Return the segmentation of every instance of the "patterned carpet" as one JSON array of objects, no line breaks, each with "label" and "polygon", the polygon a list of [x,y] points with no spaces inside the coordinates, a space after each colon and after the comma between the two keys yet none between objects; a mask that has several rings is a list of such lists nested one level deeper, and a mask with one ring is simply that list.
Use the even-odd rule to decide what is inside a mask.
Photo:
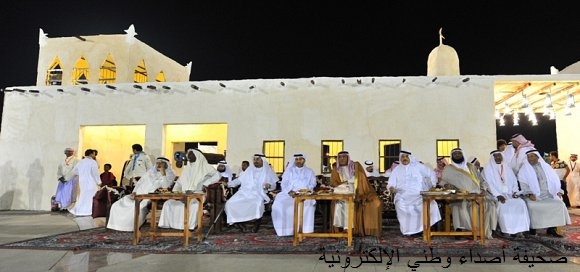
[{"label": "patterned carpet", "polygon": [[[258,233],[242,233],[237,228],[224,226],[221,233],[211,233],[207,239],[198,243],[195,239],[191,239],[188,247],[182,247],[182,239],[175,237],[161,237],[154,240],[147,238],[142,239],[140,245],[132,245],[133,232],[121,232],[100,228],[79,231],[0,245],[0,248],[15,249],[72,250],[154,253],[173,253],[182,254],[219,253],[230,254],[281,253],[308,254],[321,253],[323,249],[329,252],[346,253],[350,255],[356,255],[373,249],[385,252],[398,251],[400,256],[423,256],[430,253],[432,247],[433,253],[438,256],[498,256],[502,254],[509,256],[515,255],[516,251],[545,256],[580,256],[580,216],[572,215],[573,224],[564,228],[564,238],[555,238],[547,237],[544,230],[539,230],[537,236],[530,238],[513,239],[495,238],[491,240],[486,240],[486,244],[482,246],[476,241],[465,239],[457,240],[451,237],[434,237],[431,248],[425,244],[421,238],[404,237],[400,234],[399,227],[396,220],[385,219],[382,236],[378,239],[374,237],[354,237],[353,247],[347,247],[345,239],[323,238],[306,238],[297,246],[292,245],[292,237],[276,237],[269,215],[265,215],[264,222]],[[204,234],[206,233],[209,219],[205,218]],[[148,225],[143,228],[148,229]]]}]

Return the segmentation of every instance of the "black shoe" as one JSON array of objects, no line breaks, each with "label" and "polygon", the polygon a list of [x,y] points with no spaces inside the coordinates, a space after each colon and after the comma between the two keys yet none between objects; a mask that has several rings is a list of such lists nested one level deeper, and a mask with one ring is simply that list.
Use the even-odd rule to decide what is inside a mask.
[{"label": "black shoe", "polygon": [[261,218],[259,219],[254,222],[254,227],[253,225],[252,231],[253,233],[257,233],[260,227],[262,221]]},{"label": "black shoe", "polygon": [[536,235],[537,233],[535,229],[530,229],[529,232],[530,235]]},{"label": "black shoe", "polygon": [[246,223],[237,223],[236,226],[239,230],[240,229],[241,232],[243,233],[247,232],[247,228],[245,224]]},{"label": "black shoe", "polygon": [[564,237],[556,232],[556,228],[555,227],[551,227],[547,229],[547,234],[548,236],[552,236],[558,238],[562,238]]}]

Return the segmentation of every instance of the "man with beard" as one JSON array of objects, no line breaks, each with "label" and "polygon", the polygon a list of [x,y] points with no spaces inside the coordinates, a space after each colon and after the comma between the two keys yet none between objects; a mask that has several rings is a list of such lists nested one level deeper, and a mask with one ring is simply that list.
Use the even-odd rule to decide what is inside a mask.
[{"label": "man with beard", "polygon": [[[462,149],[456,148],[451,150],[451,162],[444,170],[442,174],[442,185],[447,189],[452,189],[477,194],[485,193],[484,209],[485,235],[487,239],[492,239],[492,231],[496,229],[497,219],[495,203],[494,198],[491,194],[487,192],[487,185],[480,172],[474,165],[466,161]],[[471,221],[471,216],[476,216],[471,214],[471,208],[472,202],[464,200],[460,202],[449,203],[452,209],[453,225],[456,229],[463,229],[472,230]]]},{"label": "man with beard", "polygon": [[75,153],[74,149],[69,147],[64,150],[64,153],[66,157],[58,166],[57,173],[57,177],[59,181],[55,197],[55,200],[59,207],[54,207],[55,211],[63,210],[67,210],[76,198],[76,188],[75,175],[74,171],[75,167],[79,161],[74,155]]},{"label": "man with beard", "polygon": [[228,187],[240,186],[237,192],[226,202],[225,209],[228,224],[232,225],[237,223],[238,228],[243,232],[247,231],[245,224],[248,221],[254,221],[252,232],[257,232],[260,226],[263,214],[265,210],[265,203],[270,202],[270,197],[266,194],[266,190],[274,190],[277,182],[279,178],[271,168],[266,158],[263,154],[255,154],[253,158],[253,165],[248,168],[237,178],[228,183]]},{"label": "man with beard", "polygon": [[[348,187],[348,191],[354,194],[354,228],[353,232],[355,235],[366,236],[366,235],[380,237],[382,230],[382,203],[373,187],[368,182],[363,166],[359,162],[351,161],[348,151],[340,151],[337,157],[337,166],[332,168],[330,185],[333,187],[343,186]],[[346,229],[348,228],[348,204],[344,201],[336,201],[334,204],[334,212],[333,225],[336,227]]]},{"label": "man with beard", "polygon": [[[156,160],[155,167],[149,170],[147,174],[142,176],[142,177],[136,184],[133,192],[117,201],[111,206],[110,215],[107,225],[107,228],[121,231],[134,231],[134,217],[135,205],[134,199],[135,195],[152,193],[159,188],[169,188],[173,183],[175,178],[175,174],[171,168],[169,160],[163,157],[158,157]],[[139,224],[140,227],[145,221],[146,216],[148,212],[148,205],[151,201],[148,198],[140,203]]]},{"label": "man with beard", "polygon": [[[517,176],[518,173],[523,164],[526,159],[526,152],[530,150],[534,149],[534,144],[530,141],[526,139],[522,134],[516,134],[511,137],[511,142],[513,146],[513,154],[509,164],[512,169]],[[507,148],[505,152],[507,153]]]},{"label": "man with beard", "polygon": [[563,192],[561,189],[560,179],[550,166],[542,158],[540,154],[537,150],[533,149],[526,153],[527,159],[523,164],[518,176],[522,190],[527,197],[525,199],[530,216],[531,225],[530,230],[531,235],[536,235],[536,229],[543,228],[547,228],[548,235],[560,238],[564,237],[556,232],[556,227],[571,224],[571,220],[565,205],[561,198]]},{"label": "man with beard", "polygon": [[[415,236],[423,231],[423,211],[421,191],[427,191],[437,185],[437,179],[434,171],[422,164],[417,162],[414,156],[409,152],[405,151],[401,151],[399,155],[400,165],[394,170],[389,179],[388,187],[392,193],[396,193],[394,202],[401,232],[405,236]],[[430,204],[430,227],[442,219],[436,201],[432,200]]]},{"label": "man with beard", "polygon": [[[193,149],[189,149],[186,154],[188,162],[183,168],[182,172],[175,184],[172,191],[177,191],[198,193],[202,193],[205,189],[209,185],[219,181],[220,175],[207,161],[204,155],[199,150]],[[185,205],[182,201],[176,200],[167,200],[164,204],[161,213],[158,226],[162,228],[184,229],[184,211]],[[198,224],[197,220],[198,206],[201,205],[197,199],[192,199],[189,204],[189,228],[194,229]]]},{"label": "man with beard", "polygon": [[530,221],[527,208],[525,202],[518,196],[520,193],[518,187],[517,179],[511,168],[503,160],[503,153],[499,150],[495,150],[490,153],[489,161],[483,171],[483,175],[489,186],[489,190],[497,200],[496,204],[498,217],[498,223],[502,233],[510,234],[513,238],[518,233],[522,233],[529,230]]},{"label": "man with beard", "polygon": [[[272,206],[272,217],[273,225],[278,236],[288,236],[293,235],[294,231],[293,221],[294,215],[294,193],[304,189],[313,190],[317,183],[315,175],[313,170],[305,165],[306,158],[302,153],[294,154],[294,162],[289,164],[282,177],[281,187],[282,191],[278,193]],[[304,200],[303,221],[303,233],[312,233],[314,230],[314,217],[316,205],[316,200]]]}]

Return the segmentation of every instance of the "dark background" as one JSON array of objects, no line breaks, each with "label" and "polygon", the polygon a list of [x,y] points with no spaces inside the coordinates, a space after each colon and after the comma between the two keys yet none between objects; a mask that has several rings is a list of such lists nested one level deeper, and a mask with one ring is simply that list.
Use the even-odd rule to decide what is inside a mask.
[{"label": "dark background", "polygon": [[[167,56],[184,65],[189,61],[193,62],[190,79],[194,81],[270,78],[385,76],[410,76],[425,75],[428,53],[439,44],[438,29],[443,26],[444,43],[455,48],[459,56],[461,73],[467,75],[548,74],[550,65],[562,69],[580,60],[580,17],[577,10],[564,1],[462,1],[451,4],[447,1],[350,1],[339,3],[335,1],[310,1],[303,3],[296,1],[239,1],[235,3],[216,1],[158,1],[153,3],[140,1],[41,1],[22,0],[3,2],[0,11],[0,50],[3,63],[0,78],[0,88],[35,85],[38,54],[38,33],[40,27],[51,37],[108,34],[121,34],[132,24],[136,25],[137,38]],[[531,128],[530,133],[538,132],[538,137],[529,137],[536,142],[553,140],[541,133],[546,123],[539,118],[540,127]],[[510,126],[498,129],[498,137],[507,138]],[[0,105],[3,105],[3,93],[0,93]]]}]

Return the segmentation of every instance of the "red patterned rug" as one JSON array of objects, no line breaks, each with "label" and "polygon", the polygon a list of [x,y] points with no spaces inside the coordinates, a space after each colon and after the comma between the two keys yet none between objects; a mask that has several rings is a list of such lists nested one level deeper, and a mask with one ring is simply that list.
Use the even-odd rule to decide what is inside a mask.
[{"label": "red patterned rug", "polygon": [[[539,229],[537,237],[514,239],[496,238],[489,240],[482,246],[476,241],[465,239],[458,240],[446,237],[434,237],[431,246],[426,245],[421,238],[402,237],[396,220],[385,219],[383,233],[380,238],[370,237],[354,237],[353,246],[347,247],[345,239],[323,238],[306,238],[296,246],[292,245],[293,237],[278,237],[275,233],[269,216],[265,214],[264,223],[257,233],[242,233],[236,228],[224,226],[221,233],[211,233],[207,239],[201,242],[191,239],[188,247],[182,247],[182,239],[175,237],[161,237],[154,240],[145,237],[139,245],[132,245],[133,232],[121,232],[99,228],[56,235],[0,245],[0,248],[20,249],[67,250],[79,250],[125,252],[194,254],[211,253],[238,254],[275,253],[309,254],[319,253],[323,251],[343,253],[355,255],[375,249],[385,252],[397,252],[401,256],[424,256],[432,251],[438,256],[498,256],[502,254],[513,255],[518,251],[536,255],[549,256],[580,256],[580,216],[571,215],[574,224],[564,227],[564,238],[552,238],[545,235],[545,231]],[[209,222],[205,219],[204,225],[209,227]],[[206,227],[203,234],[208,233]]]}]

